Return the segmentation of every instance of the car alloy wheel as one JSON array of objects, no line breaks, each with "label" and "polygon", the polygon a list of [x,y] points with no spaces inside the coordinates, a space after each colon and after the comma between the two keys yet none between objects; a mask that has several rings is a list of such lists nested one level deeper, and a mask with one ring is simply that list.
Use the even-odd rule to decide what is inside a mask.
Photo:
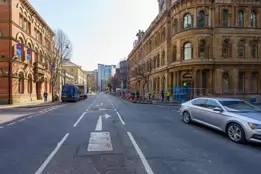
[{"label": "car alloy wheel", "polygon": [[183,121],[187,124],[189,124],[191,122],[190,115],[188,112],[184,112],[183,115]]},{"label": "car alloy wheel", "polygon": [[239,125],[235,123],[233,123],[229,125],[227,129],[227,133],[230,139],[235,142],[240,143],[244,143],[245,141],[245,134],[243,128]]}]

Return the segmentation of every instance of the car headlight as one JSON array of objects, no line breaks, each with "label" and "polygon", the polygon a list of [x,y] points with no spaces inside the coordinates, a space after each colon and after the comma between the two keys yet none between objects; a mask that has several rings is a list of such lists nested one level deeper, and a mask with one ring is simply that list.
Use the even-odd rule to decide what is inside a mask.
[{"label": "car headlight", "polygon": [[252,123],[248,123],[248,125],[249,125],[251,129],[261,129],[261,124]]}]

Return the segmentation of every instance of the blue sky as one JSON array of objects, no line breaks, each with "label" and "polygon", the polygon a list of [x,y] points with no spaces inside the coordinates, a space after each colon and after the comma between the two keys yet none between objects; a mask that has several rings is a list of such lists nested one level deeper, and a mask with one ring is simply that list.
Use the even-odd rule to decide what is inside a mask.
[{"label": "blue sky", "polygon": [[96,69],[98,63],[111,64],[118,64],[118,62],[129,54],[132,49],[134,40],[136,39],[136,34],[140,28],[141,29],[146,30],[158,13],[158,7],[157,0],[28,0],[53,30],[60,28],[70,37],[73,47],[73,52],[72,61],[81,66],[86,70],[91,70]]}]

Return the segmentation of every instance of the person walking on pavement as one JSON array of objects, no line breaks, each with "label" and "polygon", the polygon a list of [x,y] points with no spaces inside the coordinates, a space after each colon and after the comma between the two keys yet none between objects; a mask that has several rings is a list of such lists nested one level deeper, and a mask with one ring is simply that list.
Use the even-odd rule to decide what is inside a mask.
[{"label": "person walking on pavement", "polygon": [[155,100],[155,93],[156,92],[152,91],[152,100]]},{"label": "person walking on pavement", "polygon": [[44,102],[47,102],[48,94],[45,90],[44,95]]},{"label": "person walking on pavement", "polygon": [[170,94],[171,96],[170,90],[168,90],[167,95],[167,102],[171,101],[170,100]]},{"label": "person walking on pavement", "polygon": [[149,101],[151,98],[151,93],[152,92],[148,91]]},{"label": "person walking on pavement", "polygon": [[164,102],[164,91],[163,89],[161,93],[162,97],[162,102]]}]

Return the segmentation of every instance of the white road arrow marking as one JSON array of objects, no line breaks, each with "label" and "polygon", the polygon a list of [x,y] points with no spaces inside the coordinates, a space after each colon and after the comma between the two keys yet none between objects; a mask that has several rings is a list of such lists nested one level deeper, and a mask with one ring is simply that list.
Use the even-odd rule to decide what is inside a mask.
[{"label": "white road arrow marking", "polygon": [[101,107],[103,104],[104,103],[101,103]]},{"label": "white road arrow marking", "polygon": [[102,118],[104,117],[106,119],[110,118],[111,116],[107,114],[104,115],[100,116],[99,116],[96,126],[95,131],[102,131]]}]

